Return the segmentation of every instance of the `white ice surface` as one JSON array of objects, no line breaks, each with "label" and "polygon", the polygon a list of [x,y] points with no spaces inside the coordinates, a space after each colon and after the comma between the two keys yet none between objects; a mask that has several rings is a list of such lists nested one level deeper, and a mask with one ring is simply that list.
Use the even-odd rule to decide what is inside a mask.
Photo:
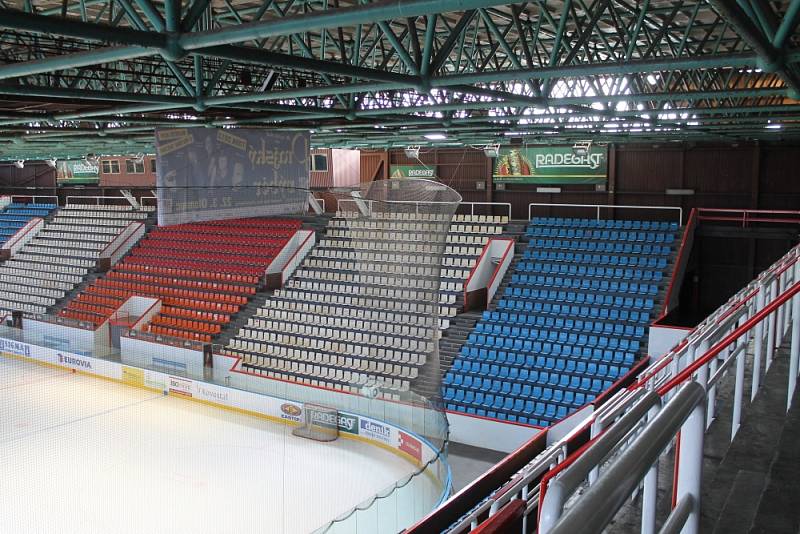
[{"label": "white ice surface", "polygon": [[340,439],[332,443],[320,443],[292,436],[288,426],[78,374],[0,357],[0,534],[242,534],[301,533],[311,531],[409,474],[414,466],[390,452],[357,441]]}]

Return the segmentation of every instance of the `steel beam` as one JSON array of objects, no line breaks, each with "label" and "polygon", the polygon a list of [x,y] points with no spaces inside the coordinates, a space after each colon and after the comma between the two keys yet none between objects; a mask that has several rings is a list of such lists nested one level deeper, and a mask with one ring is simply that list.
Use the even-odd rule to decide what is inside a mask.
[{"label": "steel beam", "polygon": [[800,94],[800,78],[786,66],[786,60],[783,53],[774,47],[772,43],[761,33],[741,10],[739,6],[732,0],[708,0],[712,6],[753,49],[758,55],[761,61],[760,67],[765,70],[778,73],[784,81],[792,90],[796,96]]},{"label": "steel beam", "polygon": [[463,11],[521,2],[510,2],[503,0],[382,0],[363,5],[298,14],[267,21],[259,21],[212,31],[181,35],[180,45],[187,50],[194,50],[212,46],[231,44],[278,35],[299,33],[331,27],[352,26],[360,24],[456,11]]}]

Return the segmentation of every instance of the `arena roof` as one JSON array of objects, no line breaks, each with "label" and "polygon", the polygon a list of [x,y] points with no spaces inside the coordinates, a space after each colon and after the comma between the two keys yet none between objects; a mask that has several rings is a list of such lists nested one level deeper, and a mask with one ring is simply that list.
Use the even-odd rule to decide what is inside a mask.
[{"label": "arena roof", "polygon": [[796,30],[800,0],[779,2],[763,0],[559,0],[511,3],[488,0],[416,0],[367,2],[352,0],[0,0],[0,159],[78,156],[88,152],[127,153],[152,151],[152,128],[207,125],[262,126],[311,130],[316,146],[380,147],[409,145],[481,145],[520,137],[526,142],[569,142],[582,139],[610,141],[787,139],[800,133],[800,52]]}]

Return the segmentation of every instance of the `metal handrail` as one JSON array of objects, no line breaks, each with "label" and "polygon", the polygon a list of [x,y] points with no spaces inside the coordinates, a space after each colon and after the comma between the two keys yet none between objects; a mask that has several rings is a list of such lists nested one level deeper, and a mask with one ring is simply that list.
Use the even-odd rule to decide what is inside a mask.
[{"label": "metal handrail", "polygon": [[[675,505],[667,520],[665,532],[681,531],[695,533],[699,524],[700,486],[704,432],[715,416],[715,399],[717,383],[736,361],[731,441],[739,428],[744,387],[746,339],[757,326],[769,321],[768,346],[770,350],[780,344],[787,325],[792,323],[787,402],[788,411],[797,383],[797,376],[800,365],[800,266],[792,260],[797,249],[793,249],[756,280],[773,288],[780,282],[780,294],[772,294],[769,303],[756,305],[751,299],[747,305],[728,309],[724,306],[706,322],[712,327],[699,331],[681,350],[690,361],[682,363],[675,357],[667,375],[654,375],[636,385],[637,390],[657,386],[648,394],[672,402],[683,397],[688,388],[697,390],[695,402],[683,406],[682,419],[667,425],[658,415],[645,425],[639,437],[628,445],[621,436],[629,436],[628,428],[604,434],[582,453],[580,458],[551,481],[542,504],[542,519],[539,532],[601,532],[630,494],[643,482],[642,532],[654,532],[657,488],[655,480],[658,458],[675,436],[679,436],[680,455],[676,455]],[[639,413],[653,409],[652,404],[630,397],[614,406],[617,410],[625,408],[629,410],[621,421],[635,411]],[[599,478],[591,477],[617,443],[622,451]],[[564,513],[564,504],[570,495],[588,479],[590,488]],[[763,332],[756,335],[756,347],[763,343]],[[631,416],[638,421],[646,423],[646,418]],[[787,264],[795,266],[792,270],[781,268]]]},{"label": "metal handrail", "polygon": [[757,324],[794,296],[800,292],[800,281],[798,281],[792,287],[759,311],[743,325],[739,327],[709,350],[701,357],[697,359],[669,381],[658,389],[659,395],[664,395],[681,383],[685,381],[700,368],[708,363],[719,354],[740,337],[748,332]]},{"label": "metal handrail", "polygon": [[[569,509],[550,530],[538,530],[554,534],[567,534],[599,532],[614,516],[633,492],[678,431],[682,427],[693,411],[705,398],[705,391],[699,383],[689,383],[671,400],[664,406],[630,446],[615,461],[602,477],[585,492],[574,506]],[[577,462],[565,472],[557,483],[563,483],[578,466]],[[654,396],[640,402],[652,406],[659,402],[659,397]],[[584,457],[588,458],[596,452],[591,448]],[[572,479],[580,477],[582,472]],[[582,482],[585,475],[577,482]],[[553,483],[549,492],[553,491]]]},{"label": "metal handrail", "polygon": [[[581,432],[591,427],[593,438],[603,435],[615,424],[615,420],[635,405],[646,391],[653,395],[681,371],[677,364],[685,365],[702,358],[725,340],[730,343],[715,355],[706,357],[693,377],[708,389],[707,413],[709,422],[713,419],[715,392],[718,380],[735,362],[737,382],[735,390],[731,440],[736,433],[741,415],[746,344],[744,335],[736,336],[734,332],[748,329],[756,334],[753,380],[753,392],[757,391],[759,378],[758,364],[762,347],[766,342],[767,367],[770,360],[770,348],[780,341],[782,334],[776,333],[770,337],[758,329],[784,332],[792,320],[798,341],[793,344],[789,389],[793,391],[796,386],[796,371],[800,366],[800,299],[794,287],[800,280],[800,244],[789,251],[692,330],[687,337],[661,359],[653,362],[645,371],[644,378],[613,396],[578,428]],[[523,497],[529,500],[525,521],[539,506],[550,493],[547,483],[557,478],[592,447],[591,441],[570,455],[565,455],[568,441],[564,438],[540,453],[514,475],[509,475],[505,484],[497,484],[495,492],[490,494],[466,515],[451,525],[450,532],[460,532],[476,528],[487,515],[492,516],[513,499]],[[693,502],[684,479],[681,484],[682,493],[667,524],[683,524],[699,505],[699,500]],[[655,476],[648,473],[643,484],[648,513],[642,515],[655,526]],[[778,301],[760,315],[763,319],[754,325],[748,318],[765,308],[765,302]],[[677,386],[672,386],[664,400],[673,399]],[[589,484],[598,480],[592,469],[589,475]],[[488,474],[480,479],[484,485],[489,482]],[[694,375],[687,371],[683,384]],[[691,444],[686,443],[683,453],[691,449]],[[557,461],[545,464],[542,457],[550,461],[555,457]],[[787,310],[790,305],[798,306],[795,311]],[[523,448],[508,457],[519,456]],[[618,448],[624,451],[625,439]],[[763,327],[780,324],[781,328]],[[537,476],[527,476],[533,469]],[[453,516],[456,510],[449,510],[448,515]],[[779,311],[783,311],[780,321],[777,316]]]},{"label": "metal handrail", "polygon": [[511,203],[495,202],[461,202],[461,206],[465,207],[470,205],[470,215],[475,215],[475,206],[495,206],[504,208],[507,212],[507,218],[509,222],[511,219],[512,207]]},{"label": "metal handrail", "polygon": [[678,225],[682,224],[683,219],[682,215],[683,211],[682,207],[672,206],[655,206],[633,205],[592,204],[571,204],[549,203],[530,203],[528,207],[528,220],[532,219],[533,206],[548,207],[566,207],[589,208],[596,208],[596,220],[600,220],[600,209],[636,209],[659,210],[669,210],[678,211]]}]

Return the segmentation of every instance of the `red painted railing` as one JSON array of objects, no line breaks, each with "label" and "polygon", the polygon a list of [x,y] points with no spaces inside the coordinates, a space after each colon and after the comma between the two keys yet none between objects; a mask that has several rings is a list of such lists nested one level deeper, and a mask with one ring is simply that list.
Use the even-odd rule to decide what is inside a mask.
[{"label": "red painted railing", "polygon": [[684,258],[684,254],[688,254],[687,249],[687,243],[694,234],[697,222],[697,209],[692,209],[688,220],[685,226],[677,256],[674,265],[671,279],[666,294],[661,316],[657,320],[663,319],[669,313],[670,301],[676,280],[676,276]]},{"label": "red painted railing", "polygon": [[[745,209],[705,208],[697,208],[699,220],[704,221],[731,222],[740,222],[743,228],[752,223],[769,223],[792,224],[800,224],[800,211],[790,210],[767,210]],[[734,215],[723,215],[725,214],[736,214]]]}]

